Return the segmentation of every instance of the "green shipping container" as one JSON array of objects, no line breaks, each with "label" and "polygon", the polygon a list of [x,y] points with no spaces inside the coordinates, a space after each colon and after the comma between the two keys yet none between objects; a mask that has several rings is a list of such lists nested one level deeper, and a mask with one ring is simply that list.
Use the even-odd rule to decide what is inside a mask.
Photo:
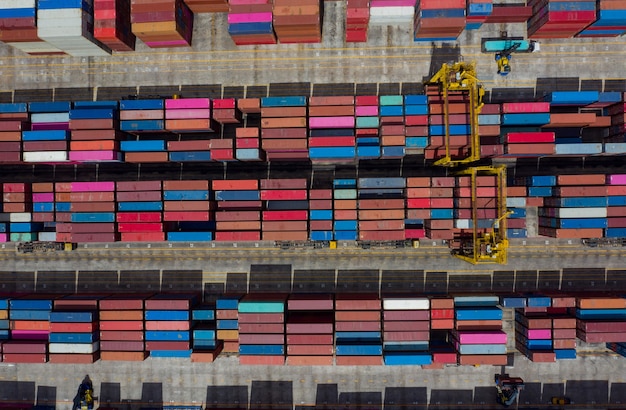
[{"label": "green shipping container", "polygon": [[357,190],[355,189],[335,189],[333,192],[334,199],[356,199],[357,197]]},{"label": "green shipping container", "polygon": [[285,309],[285,303],[281,301],[239,301],[238,311],[241,313],[284,313]]},{"label": "green shipping container", "polygon": [[390,106],[392,105],[399,106],[403,105],[403,96],[399,95],[391,95],[389,96],[381,96],[379,97],[379,101],[381,106]]},{"label": "green shipping container", "polygon": [[10,241],[13,242],[24,242],[37,241],[38,237],[37,233],[11,233],[10,236]]},{"label": "green shipping container", "polygon": [[379,117],[357,117],[356,120],[356,128],[378,128],[379,126]]}]

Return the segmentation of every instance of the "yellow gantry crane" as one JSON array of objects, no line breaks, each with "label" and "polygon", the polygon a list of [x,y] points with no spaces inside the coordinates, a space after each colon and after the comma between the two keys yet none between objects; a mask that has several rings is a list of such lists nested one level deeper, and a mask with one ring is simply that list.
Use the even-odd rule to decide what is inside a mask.
[{"label": "yellow gantry crane", "polygon": [[[472,226],[469,232],[464,232],[451,243],[453,255],[472,264],[485,264],[490,263],[507,264],[507,250],[509,245],[506,229],[506,219],[511,212],[506,209],[506,169],[505,165],[497,166],[470,166],[480,160],[480,138],[478,117],[484,104],[483,99],[485,92],[477,77],[474,63],[457,62],[453,64],[443,64],[441,68],[425,85],[438,85],[443,98],[443,111],[445,140],[445,156],[434,163],[439,166],[456,167],[463,166],[467,167],[454,173],[459,176],[469,176],[471,181]],[[468,155],[464,158],[452,158],[450,142],[449,95],[450,91],[467,91],[469,100],[470,141]],[[496,200],[497,218],[490,229],[481,229],[478,222],[477,185],[476,179],[477,175],[490,175],[496,177]]]},{"label": "yellow gantry crane", "polygon": [[[472,225],[469,232],[460,235],[452,252],[454,256],[473,264],[489,264],[494,263],[507,264],[507,250],[509,244],[506,233],[508,216],[511,212],[506,208],[506,168],[503,164],[498,166],[488,166],[470,167],[457,172],[456,175],[470,177],[471,183]],[[477,184],[476,180],[478,175],[488,175],[496,177],[496,218],[490,230],[480,227],[478,223]]]},{"label": "yellow gantry crane", "polygon": [[[480,159],[480,142],[478,116],[483,106],[483,99],[485,92],[481,84],[476,75],[475,63],[458,62],[451,65],[444,63],[441,68],[425,85],[439,85],[443,98],[443,108],[445,140],[445,156],[434,163],[435,165],[448,166],[455,166],[475,162]],[[469,153],[466,158],[458,159],[452,159],[450,149],[449,95],[449,91],[466,91],[469,93],[470,107],[470,142]]]}]

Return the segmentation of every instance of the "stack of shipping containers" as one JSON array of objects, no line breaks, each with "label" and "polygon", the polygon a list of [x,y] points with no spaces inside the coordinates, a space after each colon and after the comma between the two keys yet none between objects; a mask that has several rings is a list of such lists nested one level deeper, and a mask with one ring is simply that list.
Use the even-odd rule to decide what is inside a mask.
[{"label": "stack of shipping containers", "polygon": [[74,103],[74,108],[70,110],[69,120],[70,138],[70,145],[69,160],[77,162],[97,162],[118,161],[122,159],[119,150],[119,118],[117,101],[100,101],[96,102],[83,101]]},{"label": "stack of shipping containers", "polygon": [[71,56],[78,57],[108,56],[112,51],[94,38],[93,28],[94,18],[93,1],[71,0],[60,0],[54,1],[38,0],[37,7],[37,36]]},{"label": "stack of shipping containers", "polygon": [[[204,242],[212,240],[215,227],[214,219],[210,199],[209,183],[207,180],[189,181],[163,181],[163,188],[164,210],[163,217],[164,223],[162,227],[167,233],[167,241],[199,241]],[[155,233],[158,227],[154,225]]]},{"label": "stack of shipping containers", "polygon": [[540,234],[551,237],[564,238],[587,238],[602,237],[607,226],[607,188],[605,184],[605,175],[592,174],[588,175],[559,175],[556,179],[557,186],[553,188],[552,198],[543,200],[550,204],[554,204],[558,207],[544,206],[539,208],[539,218]]},{"label": "stack of shipping containers", "polygon": [[478,118],[478,132],[480,136],[480,140],[481,158],[485,158],[503,155],[504,151],[500,139],[501,109],[501,104],[485,104],[480,111]]},{"label": "stack of shipping containers", "polygon": [[[520,102],[516,103],[503,103],[501,109],[501,121],[500,125],[502,138],[501,141],[504,145],[504,157],[533,157],[551,155],[555,153],[555,137],[553,133],[547,132],[542,132],[540,127],[550,122],[550,104],[545,102]],[[509,132],[514,134],[509,136]]]},{"label": "stack of shipping containers", "polygon": [[215,13],[228,12],[229,8],[228,0],[185,0],[185,2],[190,8],[194,13]]},{"label": "stack of shipping containers", "polygon": [[9,308],[9,299],[4,297],[0,298],[0,355],[2,352],[1,347],[2,343],[10,338],[10,331]]},{"label": "stack of shipping containers", "polygon": [[[121,149],[124,153],[124,161],[133,163],[158,162],[168,162],[168,155],[165,149],[165,140],[156,138],[165,131],[164,101],[159,99],[151,100],[124,100],[120,101],[120,131],[136,134],[121,142]],[[145,132],[146,136],[142,136]]]},{"label": "stack of shipping containers", "polygon": [[455,321],[454,298],[447,298],[439,297],[430,299],[430,319],[431,339],[430,343],[433,361],[433,364],[439,366],[447,364],[456,364],[458,359],[455,346],[451,342],[449,336],[449,332],[455,329]]},{"label": "stack of shipping containers", "polygon": [[423,155],[425,149],[428,145],[428,98],[424,95],[404,95],[404,105],[405,114],[404,123],[405,147],[405,155]]},{"label": "stack of shipping containers", "polygon": [[261,240],[261,213],[262,205],[259,188],[258,180],[223,180],[225,181],[213,180],[212,187],[215,193],[215,198],[217,205],[217,209],[215,213],[216,228],[215,235],[215,240],[220,241],[250,241]]},{"label": "stack of shipping containers", "polygon": [[454,298],[455,312],[455,330],[450,333],[459,354],[459,363],[463,365],[479,365],[483,364],[500,365],[505,365],[507,361],[506,349],[507,341],[507,334],[502,331],[502,311],[498,305],[500,299],[496,296],[468,296]]},{"label": "stack of shipping containers", "polygon": [[71,108],[71,103],[67,102],[44,102],[40,103],[29,103],[29,110],[31,117],[31,131],[22,131],[23,155],[22,161],[27,162],[62,162],[67,161],[68,157],[67,151],[68,147],[67,141],[69,136],[69,112]]},{"label": "stack of shipping containers", "polygon": [[371,23],[376,24],[401,24],[411,22],[414,14],[415,14],[415,1],[411,0],[374,0],[370,2]]},{"label": "stack of shipping containers", "polygon": [[[286,296],[269,294],[265,295],[257,294],[248,294],[242,298],[238,306],[238,318],[240,326],[247,324],[257,325],[258,333],[243,333],[241,327],[239,331],[239,363],[246,365],[285,365],[285,316]],[[279,325],[282,329],[281,333],[276,332]]]},{"label": "stack of shipping containers", "polygon": [[319,0],[274,0],[273,9],[271,15],[273,19],[273,28],[279,42],[283,44],[296,43],[321,43],[321,28],[322,20],[321,15],[322,7]]},{"label": "stack of shipping containers", "polygon": [[460,177],[456,178],[456,188],[454,189],[455,215],[455,228],[465,230],[473,229],[473,206],[475,206],[477,211],[476,216],[477,228],[482,232],[491,231],[496,221],[499,217],[498,212],[496,180],[496,176],[476,176],[476,204],[472,203],[471,177]]},{"label": "stack of shipping containers", "polygon": [[335,301],[335,339],[336,365],[381,365],[383,361],[383,346],[381,323],[381,301],[377,295],[361,294],[337,294]]},{"label": "stack of shipping containers", "polygon": [[[288,365],[334,365],[334,345],[333,341],[334,323],[333,311],[334,307],[334,299],[332,295],[322,294],[291,294],[287,302],[286,347]],[[280,330],[276,325],[276,331]]]},{"label": "stack of shipping containers", "polygon": [[245,128],[237,128],[236,132],[235,149],[236,147],[235,156],[238,161],[260,161],[264,159],[264,155],[260,148],[260,131],[258,127],[249,127]]},{"label": "stack of shipping containers", "polygon": [[193,308],[191,312],[192,338],[192,349],[191,358],[192,362],[197,362],[210,363],[214,361],[221,352],[223,348],[223,341],[217,341],[217,334],[215,316],[216,311],[214,304],[204,304]]},{"label": "stack of shipping containers", "polygon": [[324,160],[328,162],[350,162],[355,160],[355,100],[353,96],[339,97],[310,97],[309,102],[309,155],[311,159]]},{"label": "stack of shipping containers", "polygon": [[587,297],[577,298],[575,312],[577,320],[577,337],[581,340],[588,343],[626,342],[626,334],[624,331],[626,324],[624,318],[626,315],[626,299],[619,297],[610,298],[606,297],[601,298]]},{"label": "stack of shipping containers", "polygon": [[33,208],[32,221],[35,222],[44,224],[44,230],[39,233],[37,239],[41,241],[56,241],[57,237],[56,233],[55,212],[54,183],[33,183],[31,187],[32,189],[32,196]]},{"label": "stack of shipping containers", "polygon": [[430,329],[430,302],[428,298],[387,297],[383,299],[383,355],[385,365],[428,365],[432,363],[432,355],[429,351]]},{"label": "stack of shipping containers", "polygon": [[62,236],[69,237],[71,241],[81,243],[88,242],[106,242],[116,239],[116,232],[120,229],[115,223],[115,183],[103,181],[104,182],[85,182],[57,183],[55,192],[62,199],[66,199],[69,195],[70,211],[70,217],[69,221],[57,225],[57,232],[70,233]]},{"label": "stack of shipping containers", "polygon": [[466,23],[465,30],[476,30],[481,28],[493,11],[493,4],[491,0],[467,0]]},{"label": "stack of shipping containers", "polygon": [[406,214],[405,227],[406,239],[417,239],[425,237],[424,221],[430,219],[431,215],[431,198],[430,191],[431,177],[411,177],[406,179]]},{"label": "stack of shipping containers", "polygon": [[113,51],[121,52],[130,51],[134,51],[136,42],[136,37],[132,32],[130,6],[130,0],[121,0],[113,2],[105,0],[93,0],[94,16],[94,38]]},{"label": "stack of shipping containers", "polygon": [[405,194],[406,178],[358,178],[358,221],[359,239],[367,241],[405,240]]},{"label": "stack of shipping containers", "polygon": [[236,45],[276,44],[276,35],[275,37],[272,21],[272,16],[273,4],[271,0],[242,0],[234,2],[229,1],[228,18],[228,32]]},{"label": "stack of shipping containers", "polygon": [[333,229],[333,201],[332,199],[333,189],[309,189],[309,240],[319,241],[334,240]]},{"label": "stack of shipping containers", "polygon": [[454,177],[432,177],[430,191],[430,218],[425,220],[424,224],[426,237],[433,239],[443,239],[450,240],[454,238],[454,188],[456,182]]},{"label": "stack of shipping containers", "polygon": [[[169,160],[177,162],[196,161],[207,161],[211,159],[210,150],[210,140],[205,138],[204,134],[213,132],[218,129],[218,125],[211,119],[211,100],[207,98],[169,99],[165,100],[165,129],[172,132],[180,135],[179,139],[174,141],[168,141],[167,146],[169,153]],[[202,137],[196,138],[196,133],[202,133]],[[187,138],[187,133],[191,133],[192,138]]]},{"label": "stack of shipping containers", "polygon": [[552,332],[553,346],[556,359],[574,359],[577,357],[576,348],[577,344],[576,339],[576,319],[570,310],[576,306],[576,298],[567,296],[553,296],[551,299],[551,307],[546,309],[552,320]]},{"label": "stack of shipping containers", "polygon": [[626,175],[621,174],[606,175],[607,191],[607,216],[608,218],[604,236],[612,238],[626,237]]},{"label": "stack of shipping containers", "polygon": [[370,17],[369,7],[370,1],[368,0],[347,0],[346,23],[346,42],[350,43],[357,42],[366,42]]},{"label": "stack of shipping containers", "polygon": [[466,26],[466,0],[456,0],[443,2],[435,0],[420,0],[417,4],[414,19],[414,41],[455,41],[459,34],[463,31]]},{"label": "stack of shipping containers", "polygon": [[307,241],[308,235],[309,206],[307,184],[307,179],[265,179],[260,181],[260,193],[265,209],[262,213],[262,239],[272,241],[280,240],[293,241]]},{"label": "stack of shipping containers", "polygon": [[404,106],[403,96],[395,95],[379,96],[380,108],[380,134],[381,158],[400,158],[404,156],[405,152]]},{"label": "stack of shipping containers", "polygon": [[49,362],[54,363],[92,363],[100,359],[100,348],[97,305],[97,299],[92,299],[90,306],[82,306],[87,309],[77,309],[72,300],[64,299],[54,300],[54,309],[50,314],[49,355]]},{"label": "stack of shipping containers", "polygon": [[539,297],[534,297],[534,302],[527,300],[528,306],[516,309],[515,318],[515,348],[534,362],[555,362],[556,356],[553,347],[553,341],[552,318],[548,317],[543,309],[536,309],[541,306],[536,306],[538,301]]},{"label": "stack of shipping containers", "polygon": [[615,37],[620,36],[626,33],[626,6],[618,2],[613,2],[609,0],[601,0],[597,2],[596,14],[596,18],[594,22],[586,27],[575,36],[577,37]]},{"label": "stack of shipping containers", "polygon": [[360,159],[375,159],[380,157],[381,153],[379,133],[379,127],[380,123],[379,114],[379,101],[378,96],[355,96],[355,119],[356,151],[356,156]]},{"label": "stack of shipping containers", "polygon": [[16,363],[44,363],[48,361],[48,341],[50,330],[50,313],[53,307],[53,297],[48,298],[44,295],[29,295],[9,300],[9,315],[11,330],[11,340],[3,343],[3,362]]},{"label": "stack of shipping containers", "polygon": [[527,30],[530,38],[568,38],[572,37],[596,20],[596,1],[574,1],[533,0],[528,2],[528,6],[532,7],[533,15],[527,22]]},{"label": "stack of shipping containers", "polygon": [[309,157],[307,134],[307,97],[266,97],[261,99],[261,146],[265,153],[268,161],[279,160],[302,160]]},{"label": "stack of shipping containers", "polygon": [[151,0],[131,0],[131,23],[132,33],[137,37],[143,41],[146,46],[153,48],[164,48],[190,46],[192,39],[194,16],[192,12],[183,0],[160,0],[156,2]]},{"label": "stack of shipping containers", "polygon": [[190,320],[191,310],[198,302],[198,296],[194,294],[158,294],[149,298],[145,302],[145,333],[146,349],[151,357],[172,358],[192,358]]},{"label": "stack of shipping containers", "polygon": [[136,294],[125,296],[110,296],[100,300],[99,305],[100,340],[101,360],[108,361],[143,361],[149,354],[145,351],[144,318],[144,300],[152,295]]},{"label": "stack of shipping containers", "polygon": [[43,40],[38,36],[37,23],[37,0],[16,0],[0,5],[0,41],[17,49],[25,53],[33,55],[43,54],[50,55],[56,54],[61,55],[65,54],[62,50]]},{"label": "stack of shipping containers", "polygon": [[356,179],[335,179],[333,182],[333,207],[334,211],[333,234],[335,240],[358,240],[358,234],[357,194],[357,183]]},{"label": "stack of shipping containers", "polygon": [[[163,209],[162,192],[162,181],[140,181],[134,182],[130,181],[126,182],[116,182],[117,209],[116,220],[118,227],[122,224],[124,232],[121,233],[121,240],[125,241],[154,240],[163,236],[162,230],[157,227],[162,224],[162,213]],[[140,232],[142,231],[151,230],[153,232]],[[119,227],[117,232],[120,232]]]},{"label": "stack of shipping containers", "polygon": [[22,131],[30,129],[30,116],[26,103],[17,103],[15,104],[0,104],[0,161],[3,163],[16,163],[21,162],[22,158],[21,154],[22,150]]},{"label": "stack of shipping containers", "polygon": [[25,183],[3,183],[3,211],[8,214],[9,228],[9,240],[12,242],[21,242],[36,241],[38,238],[37,232],[41,229],[43,224],[37,222],[33,222],[32,213],[32,203],[31,184]]},{"label": "stack of shipping containers", "polygon": [[239,339],[238,306],[241,297],[236,295],[221,295],[216,300],[216,326],[217,332],[216,336],[218,341],[223,341],[224,346],[222,350],[226,353],[239,353]]}]

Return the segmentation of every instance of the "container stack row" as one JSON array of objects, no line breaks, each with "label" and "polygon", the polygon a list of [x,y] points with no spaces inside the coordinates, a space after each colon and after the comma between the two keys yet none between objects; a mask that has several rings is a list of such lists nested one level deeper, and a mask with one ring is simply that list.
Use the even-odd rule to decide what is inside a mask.
[{"label": "container stack row", "polygon": [[268,0],[255,1],[253,0],[242,0],[238,1],[229,1],[228,18],[228,32],[236,45],[276,44],[277,40],[274,32],[272,11],[273,7],[272,1]]},{"label": "container stack row", "polygon": [[484,364],[497,365],[505,365],[507,361],[507,335],[502,329],[502,313],[497,296],[468,296],[454,298],[455,314],[455,330],[450,332],[451,340],[454,344],[458,353],[459,363],[463,365],[480,365]]},{"label": "container stack row", "polygon": [[404,240],[406,236],[405,225],[405,196],[406,178],[358,178],[358,200],[357,204],[358,210],[358,225],[359,239],[366,241]]},{"label": "container stack row", "polygon": [[4,342],[2,347],[3,355],[3,362],[18,363],[44,363],[48,361],[48,341],[50,334],[50,316],[53,306],[53,297],[47,298],[43,296],[28,295],[18,299],[12,299],[8,301],[10,326],[11,327],[10,340]]},{"label": "container stack row", "polygon": [[273,9],[273,26],[278,40],[281,44],[300,43],[320,43],[322,36],[321,32],[322,28],[322,7],[319,0],[274,0]]},{"label": "container stack row", "polygon": [[198,296],[193,294],[158,294],[146,300],[145,305],[145,329],[146,350],[152,358],[191,358],[192,351],[191,340],[191,308],[198,304]]},{"label": "container stack row", "polygon": [[429,343],[430,339],[430,301],[426,298],[391,298],[383,298],[383,356],[385,365],[431,365],[432,359]]},{"label": "container stack row", "polygon": [[309,199],[306,179],[265,179],[260,181],[260,196],[264,210],[262,214],[262,240],[275,241],[279,240],[290,241],[306,241],[309,237],[308,221],[309,217]]},{"label": "container stack row", "polygon": [[218,341],[224,341],[223,351],[226,353],[239,353],[239,332],[238,307],[241,296],[237,295],[225,295],[217,297],[216,301],[216,336]]},{"label": "container stack row", "polygon": [[[417,2],[414,18],[414,41],[454,41],[467,26],[466,17],[467,0],[451,0],[443,2],[430,0],[421,0]],[[469,26],[473,29],[475,25]]]},{"label": "container stack row", "polygon": [[594,297],[583,298],[577,298],[575,311],[576,319],[577,338],[587,343],[626,342],[626,336],[624,332],[626,324],[626,299],[619,297],[614,298]]},{"label": "container stack row", "polygon": [[382,305],[381,301],[376,295],[362,294],[346,294],[335,296],[335,365],[383,365],[383,344],[381,322],[381,311]]},{"label": "container stack row", "polygon": [[287,302],[286,343],[287,365],[334,365],[334,300],[332,295],[318,294],[291,294]]},{"label": "container stack row", "polygon": [[[0,143],[6,150],[0,158],[4,163],[31,162],[59,163],[124,161],[134,163],[156,162],[255,161],[302,160],[325,164],[354,163],[359,160],[423,155],[428,161],[445,157],[445,128],[443,98],[438,87],[428,86],[426,95],[341,96],[331,97],[268,97],[260,99],[210,99],[206,98],[128,99],[117,101],[48,102],[0,104]],[[556,156],[620,155],[626,153],[624,138],[624,106],[622,92],[556,91],[546,95],[546,101],[487,104],[479,111],[478,126],[482,158],[530,158]],[[471,120],[467,92],[451,91],[449,97],[450,157],[465,158],[469,150]],[[259,128],[247,124],[261,123]]]},{"label": "container stack row", "polygon": [[542,0],[530,0],[527,5],[532,7],[533,15],[527,22],[528,35],[532,38],[571,38],[583,30],[590,24],[596,21],[596,1],[564,1]]},{"label": "container stack row", "polygon": [[209,363],[213,362],[222,351],[223,347],[223,341],[218,341],[217,337],[216,318],[216,312],[215,305],[206,303],[195,307],[191,309],[192,331],[192,347],[191,358],[192,362],[196,362]]},{"label": "container stack row", "polygon": [[113,2],[105,0],[94,0],[94,38],[113,51],[120,52],[135,51],[136,37],[132,31],[130,0],[120,0]]},{"label": "container stack row", "polygon": [[25,53],[33,55],[65,55],[63,51],[42,39],[38,36],[37,21],[37,0],[18,0],[0,4],[0,41]]},{"label": "container stack row", "polygon": [[54,301],[53,310],[50,314],[49,353],[48,361],[52,363],[93,363],[100,359],[100,341],[98,311],[98,299],[59,299]]},{"label": "container stack row", "polygon": [[286,358],[285,338],[286,320],[286,295],[261,294],[255,295],[248,294],[242,298],[238,306],[239,334],[239,363],[246,365],[284,365]]},{"label": "container stack row", "polygon": [[346,42],[352,43],[357,42],[366,42],[370,17],[369,0],[347,0],[346,23]]},{"label": "container stack row", "polygon": [[100,358],[104,361],[143,361],[149,356],[146,351],[144,322],[145,300],[151,295],[136,294],[125,296],[114,296],[106,297],[99,301],[99,320],[101,347]]},{"label": "container stack row", "polygon": [[161,0],[157,1],[137,0],[131,0],[131,23],[132,33],[138,38],[147,46],[151,48],[159,48],[182,47],[191,46],[192,38],[194,17],[193,13],[188,6],[183,0]]}]

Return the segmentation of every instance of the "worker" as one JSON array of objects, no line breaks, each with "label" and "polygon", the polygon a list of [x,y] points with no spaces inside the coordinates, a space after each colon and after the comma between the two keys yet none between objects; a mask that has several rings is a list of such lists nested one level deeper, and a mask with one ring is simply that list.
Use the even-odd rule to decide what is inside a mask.
[{"label": "worker", "polygon": [[496,53],[495,55],[495,59],[497,63],[498,69],[497,73],[501,75],[501,76],[505,76],[509,74],[511,70],[511,67],[509,63],[511,56],[510,54]]}]

